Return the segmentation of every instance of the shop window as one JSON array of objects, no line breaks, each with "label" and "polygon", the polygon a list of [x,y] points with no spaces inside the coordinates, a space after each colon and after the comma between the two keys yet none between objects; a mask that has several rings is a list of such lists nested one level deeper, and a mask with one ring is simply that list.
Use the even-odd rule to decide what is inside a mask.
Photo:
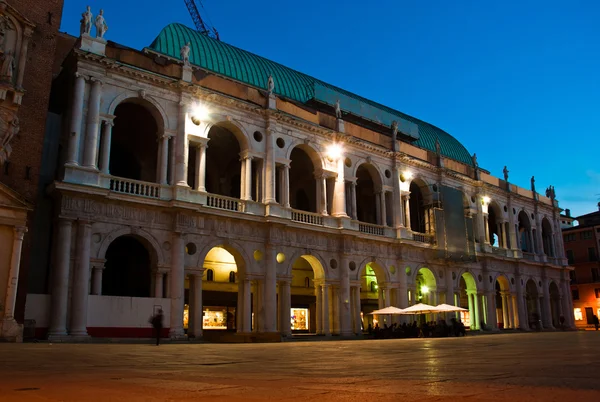
[{"label": "shop window", "polygon": [[595,248],[591,247],[589,248],[588,249],[588,255],[589,261],[597,261],[597,257]]},{"label": "shop window", "polygon": [[234,270],[233,272],[232,270],[229,274],[229,282],[231,283],[235,283],[236,279]]},{"label": "shop window", "polygon": [[574,308],[574,317],[576,321],[581,321],[583,320],[583,316],[581,308]]},{"label": "shop window", "polygon": [[577,289],[573,289],[572,292],[572,299],[575,300],[579,300],[579,290]]},{"label": "shop window", "polygon": [[207,274],[206,278],[207,282],[211,282],[214,281],[214,271],[212,269],[208,269],[210,270],[207,270]]},{"label": "shop window", "polygon": [[569,264],[573,264],[575,261],[574,257],[574,253],[573,250],[568,250],[566,251],[568,262]]},{"label": "shop window", "polygon": [[297,331],[309,331],[309,310],[305,308],[291,308],[291,329]]},{"label": "shop window", "polygon": [[310,281],[309,277],[305,277],[304,283],[306,288],[309,288],[310,286]]}]

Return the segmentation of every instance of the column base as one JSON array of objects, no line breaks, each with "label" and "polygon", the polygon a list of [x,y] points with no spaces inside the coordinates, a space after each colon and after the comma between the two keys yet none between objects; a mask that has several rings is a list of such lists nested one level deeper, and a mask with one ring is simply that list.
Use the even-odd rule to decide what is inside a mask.
[{"label": "column base", "polygon": [[79,343],[83,343],[90,342],[92,338],[91,336],[86,333],[87,334],[72,334],[68,337],[68,341],[70,342]]},{"label": "column base", "polygon": [[23,342],[23,325],[18,323],[12,318],[8,319],[3,319],[0,323],[0,340],[2,341],[19,343]]},{"label": "column base", "polygon": [[71,338],[68,334],[64,333],[65,334],[49,334],[47,338],[49,342],[59,343],[66,342],[70,342]]}]

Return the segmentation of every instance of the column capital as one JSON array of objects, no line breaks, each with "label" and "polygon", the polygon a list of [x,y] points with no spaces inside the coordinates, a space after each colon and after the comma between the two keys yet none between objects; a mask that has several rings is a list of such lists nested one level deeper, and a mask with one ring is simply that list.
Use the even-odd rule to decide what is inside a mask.
[{"label": "column capital", "polygon": [[89,76],[87,76],[79,72],[75,72],[74,74],[75,78],[83,78],[85,81],[85,79],[89,79]]},{"label": "column capital", "polygon": [[31,38],[31,35],[32,37],[34,31],[32,27],[28,26],[26,26],[24,30],[24,37],[27,38]]},{"label": "column capital", "polygon": [[77,218],[78,225],[79,224],[85,226],[90,226],[92,225],[92,221],[90,219],[82,218]]},{"label": "column capital", "polygon": [[103,85],[103,81],[98,77],[92,76],[90,76],[89,79],[90,82],[95,85],[99,86]]}]

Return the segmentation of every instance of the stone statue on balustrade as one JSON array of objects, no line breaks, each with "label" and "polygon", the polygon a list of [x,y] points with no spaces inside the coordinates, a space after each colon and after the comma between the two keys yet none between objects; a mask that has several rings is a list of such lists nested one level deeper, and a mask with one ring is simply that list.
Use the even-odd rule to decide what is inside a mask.
[{"label": "stone statue on balustrade", "polygon": [[531,190],[534,194],[534,196],[536,191],[535,186],[535,179],[533,175],[531,178]]},{"label": "stone statue on balustrade", "polygon": [[182,59],[184,66],[190,66],[190,62],[189,57],[191,48],[190,46],[190,42],[187,42],[180,50],[180,58]]},{"label": "stone statue on balustrade", "polygon": [[504,166],[503,172],[504,176],[504,180],[507,182],[508,182],[509,174],[509,169],[508,171],[507,166]]},{"label": "stone statue on balustrade", "polygon": [[335,114],[337,119],[342,119],[342,114],[340,104],[339,98],[336,102],[335,107]]},{"label": "stone statue on balustrade", "polygon": [[87,6],[86,12],[82,13],[82,18],[80,21],[80,35],[90,35],[91,31],[92,23],[92,19],[93,17],[90,6]]},{"label": "stone statue on balustrade", "polygon": [[270,96],[272,96],[274,92],[275,84],[272,75],[269,75],[268,79],[267,88],[269,97]]},{"label": "stone statue on balustrade", "polygon": [[398,127],[398,122],[394,120],[393,122],[392,120],[392,126],[391,124],[392,132],[392,140],[396,140],[397,139]]},{"label": "stone statue on balustrade", "polygon": [[105,36],[104,35],[108,29],[108,27],[103,16],[103,10],[101,9],[95,20],[96,32],[96,37],[101,39]]}]

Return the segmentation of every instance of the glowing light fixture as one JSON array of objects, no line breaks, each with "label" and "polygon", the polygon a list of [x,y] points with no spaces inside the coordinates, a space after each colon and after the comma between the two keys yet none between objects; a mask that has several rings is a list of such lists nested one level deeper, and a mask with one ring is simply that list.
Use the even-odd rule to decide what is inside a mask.
[{"label": "glowing light fixture", "polygon": [[424,285],[421,287],[421,291],[424,295],[425,294],[429,292],[429,290],[428,286]]},{"label": "glowing light fixture", "polygon": [[191,112],[191,116],[194,121],[195,124],[200,124],[195,122],[197,121],[200,122],[208,119],[210,113],[208,108],[205,105],[197,103],[193,105]]},{"label": "glowing light fixture", "polygon": [[485,204],[489,204],[491,200],[491,198],[487,196],[484,196],[482,199]]},{"label": "glowing light fixture", "polygon": [[405,171],[401,173],[401,178],[402,182],[409,181],[413,176],[412,172],[408,171]]},{"label": "glowing light fixture", "polygon": [[343,151],[343,149],[341,145],[336,143],[333,143],[327,147],[327,155],[331,160],[335,160],[339,159],[342,155]]}]

